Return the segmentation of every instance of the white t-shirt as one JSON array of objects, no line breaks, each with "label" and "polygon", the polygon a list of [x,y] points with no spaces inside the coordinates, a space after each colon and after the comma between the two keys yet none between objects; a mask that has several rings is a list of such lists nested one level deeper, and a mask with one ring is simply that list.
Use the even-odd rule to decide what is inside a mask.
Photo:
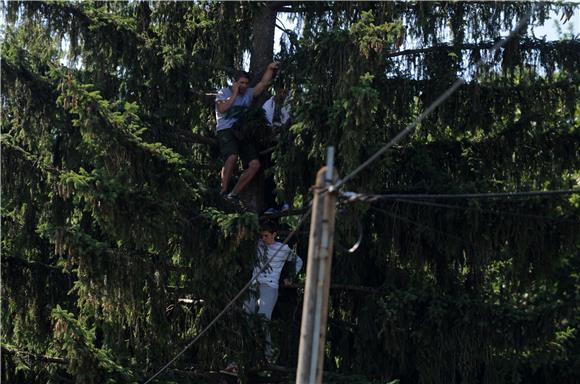
[{"label": "white t-shirt", "polygon": [[275,255],[267,268],[258,275],[257,282],[260,284],[264,284],[274,288],[279,288],[279,283],[280,275],[284,266],[287,261],[295,261],[295,271],[296,273],[301,270],[303,263],[302,259],[297,255],[285,244],[279,242],[275,242],[268,246],[261,240],[259,240],[257,250],[257,260],[253,274],[254,277],[273,255]]},{"label": "white t-shirt", "polygon": [[[267,119],[270,125],[274,124],[273,120],[274,118],[275,107],[276,105],[274,96],[273,96],[265,102],[263,106],[265,113]],[[290,104],[288,103],[289,97],[287,96],[281,107],[280,114],[280,121],[275,123],[279,125],[284,125],[290,118]]]}]

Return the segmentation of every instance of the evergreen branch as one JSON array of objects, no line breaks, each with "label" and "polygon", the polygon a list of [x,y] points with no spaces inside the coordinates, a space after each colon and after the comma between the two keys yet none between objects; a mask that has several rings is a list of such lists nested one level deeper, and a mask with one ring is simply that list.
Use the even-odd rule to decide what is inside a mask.
[{"label": "evergreen branch", "polygon": [[[75,81],[69,82],[69,86],[79,95],[84,96],[82,100],[86,101],[87,119],[91,118],[91,111],[95,109],[108,125],[117,128],[112,131],[126,144],[134,145],[152,155],[172,164],[181,165],[186,164],[183,158],[171,149],[157,142],[149,143],[140,136],[146,128],[141,128],[143,124],[136,112],[131,109],[120,113],[114,110],[115,105],[102,98],[98,92],[91,92],[86,85],[80,84]],[[26,61],[21,60],[16,62],[10,58],[3,63],[2,69],[6,78],[24,80],[29,86],[31,92],[36,93],[40,92],[52,94],[56,100],[56,85],[44,77],[37,75],[24,65]],[[4,136],[3,141],[10,148],[21,154],[23,158],[29,161],[36,167],[40,168],[45,172],[58,175],[62,171],[52,166],[45,164],[41,160],[24,149],[6,140],[8,136]],[[191,133],[187,136],[192,141],[210,144],[216,143],[215,139],[205,137]],[[60,68],[55,68],[52,64],[46,63],[53,68],[52,74],[63,79],[67,78]],[[181,167],[180,174],[189,172]],[[64,88],[62,94],[66,94]],[[79,108],[73,107],[74,111]],[[181,133],[187,132],[183,129]]]},{"label": "evergreen branch", "polygon": [[[492,50],[500,39],[493,41],[488,41],[477,43],[464,43],[460,44],[444,43],[429,47],[405,50],[401,51],[394,51],[387,54],[387,57],[392,57],[416,55],[439,51],[450,52],[465,50],[469,50],[473,51],[478,50]],[[568,49],[572,51],[576,50],[580,50],[580,40],[565,40],[549,42],[539,39],[528,38],[520,40],[521,42],[518,46],[520,49],[529,50],[539,49],[548,50]]]},{"label": "evergreen branch", "polygon": [[[472,95],[475,87],[482,91],[504,91],[509,92],[520,91],[524,92],[533,91],[558,90],[571,89],[580,86],[580,77],[576,74],[570,74],[570,76],[564,79],[560,79],[548,82],[543,79],[533,79],[526,81],[522,81],[516,84],[503,81],[494,82],[484,78],[483,82],[474,80],[464,85],[464,89],[457,92],[460,94]],[[395,79],[391,78],[383,80],[386,85],[387,83],[390,89],[396,89],[398,85],[402,88],[412,87],[417,88],[428,88],[433,84],[437,83],[437,80],[427,79],[421,79],[400,77]]]},{"label": "evergreen branch", "polygon": [[18,349],[19,347],[4,343],[1,343],[1,348],[7,352],[16,355],[23,356],[34,359],[39,362],[45,363],[54,364],[64,365],[69,364],[69,359],[59,357],[49,356],[34,353],[29,351]]},{"label": "evergreen branch", "polygon": [[19,146],[12,143],[8,140],[1,140],[2,144],[13,150],[18,153],[21,154],[24,159],[32,163],[33,166],[53,175],[59,175],[62,171],[52,166],[45,164],[42,160]]},{"label": "evergreen branch", "polygon": [[61,268],[34,260],[27,260],[20,257],[8,256],[4,255],[2,259],[2,263],[8,263],[12,267],[18,265],[26,268],[33,269],[38,269],[39,267],[50,270],[50,271],[55,272],[64,273]]},{"label": "evergreen branch", "polygon": [[108,133],[114,133],[122,144],[133,146],[159,159],[184,170],[181,166],[185,164],[183,157],[173,150],[158,142],[148,142],[142,136],[143,132],[148,129],[138,114],[137,107],[129,104],[125,104],[125,110],[121,113],[114,110],[114,105],[102,97],[98,91],[91,91],[88,89],[89,85],[83,84],[78,84],[74,80],[71,85],[77,94],[80,102],[84,103],[82,112],[80,106],[72,109],[72,112],[79,113],[79,120],[85,119],[90,122],[90,116],[94,115],[98,116],[110,127],[117,128]]},{"label": "evergreen branch", "polygon": [[[87,9],[86,4],[75,3],[56,1],[43,3],[47,11],[53,11],[59,14],[61,18],[65,20],[70,17],[72,19],[78,19],[87,30],[97,27],[106,31],[115,31],[121,35],[109,39],[110,42],[115,42],[122,40],[127,44],[126,38],[130,36],[140,43],[145,44],[148,40],[137,33],[136,29],[131,24],[130,19],[124,19],[118,16],[113,16],[93,10]],[[45,10],[41,10],[44,17],[46,15]],[[63,29],[62,32],[70,32]]]},{"label": "evergreen branch", "polygon": [[[14,58],[4,55],[4,51],[0,56],[0,60],[2,63],[1,69],[3,82],[14,86],[15,80],[21,81],[27,84],[33,94],[51,95],[52,99],[56,99],[55,85],[51,82],[34,72],[28,67],[24,65],[24,60],[15,61]],[[27,53],[25,58],[33,60],[38,60],[38,58],[33,57]]]},{"label": "evergreen branch", "polygon": [[175,131],[180,140],[182,140],[188,143],[200,144],[204,144],[212,146],[217,146],[218,144],[217,139],[199,134],[190,131],[185,129],[180,128],[176,128]]}]

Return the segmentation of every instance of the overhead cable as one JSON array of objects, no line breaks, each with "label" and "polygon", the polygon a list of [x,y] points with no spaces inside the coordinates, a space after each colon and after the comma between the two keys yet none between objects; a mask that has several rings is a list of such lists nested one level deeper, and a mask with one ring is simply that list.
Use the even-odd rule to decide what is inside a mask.
[{"label": "overhead cable", "polygon": [[357,201],[372,202],[383,200],[430,200],[453,199],[497,199],[501,198],[506,199],[557,196],[570,195],[580,193],[580,189],[562,189],[564,190],[540,191],[526,191],[504,192],[473,193],[457,194],[371,194],[367,194],[351,192],[344,192],[340,194],[348,201],[351,202]]},{"label": "overhead cable", "polygon": [[[459,78],[424,111],[411,123],[378,151],[354,170],[334,185],[328,188],[331,191],[341,187],[376,160],[390,148],[399,142],[409,134],[428,116],[440,105],[446,100],[460,87],[466,82],[463,78]],[[519,33],[523,27],[527,25],[532,13],[533,7],[522,18],[516,26],[505,39],[500,40],[493,46],[492,51],[494,53],[505,45]],[[477,70],[484,62],[483,57],[474,64]]]},{"label": "overhead cable", "polygon": [[402,221],[417,226],[418,228],[425,229],[432,232],[440,234],[459,241],[460,242],[465,245],[470,246],[471,244],[467,242],[464,238],[439,230],[427,225],[422,224],[407,217],[399,215],[377,207],[372,207],[372,209],[376,211],[387,215],[392,217],[393,219]]},{"label": "overhead cable", "polygon": [[484,214],[491,214],[501,216],[508,216],[526,218],[563,222],[570,221],[562,217],[554,217],[542,215],[512,212],[503,210],[501,211],[473,206],[463,206],[439,203],[429,201],[402,199],[395,199],[396,202],[440,208],[446,208],[464,211],[471,211],[480,212]]}]

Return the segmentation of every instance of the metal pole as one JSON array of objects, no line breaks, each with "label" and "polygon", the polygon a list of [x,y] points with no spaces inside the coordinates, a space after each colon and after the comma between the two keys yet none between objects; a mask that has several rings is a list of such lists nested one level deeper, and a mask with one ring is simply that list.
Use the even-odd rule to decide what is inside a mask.
[{"label": "metal pole", "polygon": [[328,306],[328,298],[329,292],[336,203],[336,194],[332,192],[321,193],[320,191],[329,187],[337,178],[334,171],[334,147],[328,148],[327,166],[318,171],[315,191],[310,232],[305,290],[302,319],[298,365],[296,379],[296,384],[315,383],[321,383],[322,377]]}]

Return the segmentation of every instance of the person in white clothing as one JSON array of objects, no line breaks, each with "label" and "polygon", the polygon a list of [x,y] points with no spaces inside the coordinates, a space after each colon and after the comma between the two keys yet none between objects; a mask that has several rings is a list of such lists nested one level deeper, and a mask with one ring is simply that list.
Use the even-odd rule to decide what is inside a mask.
[{"label": "person in white clothing", "polygon": [[[290,117],[291,109],[291,96],[282,83],[275,86],[275,95],[266,101],[262,106],[267,120],[272,131],[275,143],[278,137],[291,123]],[[265,206],[269,208],[263,213],[272,214],[288,211],[290,207],[288,203],[284,201],[278,204],[277,201],[277,187],[274,180],[274,176],[272,170],[267,170],[264,187]],[[263,169],[271,168],[273,164],[271,153],[261,158]]]},{"label": "person in white clothing", "polygon": [[[263,225],[258,242],[257,251],[257,257],[253,272],[253,278],[256,278],[249,298],[244,302],[243,307],[244,311],[250,315],[262,315],[267,321],[271,320],[273,310],[278,297],[279,281],[284,265],[289,262],[294,264],[294,274],[298,273],[301,269],[303,265],[302,259],[291,249],[285,244],[276,241],[277,234],[273,226],[267,225]],[[266,345],[264,355],[270,363],[273,359],[273,351],[269,327],[267,325],[264,331],[266,340]],[[226,369],[219,371],[225,374],[232,375],[237,375],[237,364],[231,362]],[[283,284],[289,284],[290,280],[285,278]]]},{"label": "person in white clothing", "polygon": [[264,110],[266,118],[273,129],[274,133],[278,133],[277,130],[287,124],[290,120],[290,115],[291,109],[290,105],[291,99],[285,87],[280,85],[275,88],[275,95],[270,98],[264,103],[262,107]]},{"label": "person in white clothing", "polygon": [[[262,228],[257,250],[257,257],[256,264],[254,268],[253,277],[257,277],[254,289],[258,291],[257,297],[250,297],[244,304],[244,310],[250,314],[257,314],[262,315],[270,322],[272,313],[278,297],[279,281],[282,270],[286,262],[294,263],[294,273],[298,273],[301,270],[303,263],[302,259],[297,255],[285,244],[276,241],[276,232],[272,227],[266,226]],[[265,355],[267,359],[272,359],[272,350],[270,332],[266,328],[266,346]],[[290,283],[286,278],[284,284]]]}]

